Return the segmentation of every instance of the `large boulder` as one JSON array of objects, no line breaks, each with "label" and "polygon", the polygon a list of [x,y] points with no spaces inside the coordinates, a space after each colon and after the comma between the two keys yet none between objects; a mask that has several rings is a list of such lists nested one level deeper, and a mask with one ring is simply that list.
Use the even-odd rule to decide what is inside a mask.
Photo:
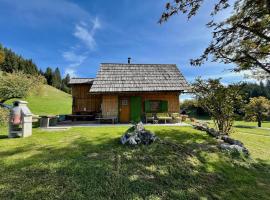
[{"label": "large boulder", "polygon": [[154,142],[157,138],[157,136],[155,136],[155,134],[145,129],[142,122],[139,123],[134,125],[126,131],[124,135],[120,138],[120,140],[122,144],[137,145],[141,144],[146,145],[148,145]]},{"label": "large boulder", "polygon": [[236,151],[240,153],[242,153],[247,156],[249,155],[249,153],[248,149],[243,146],[238,145],[234,144],[230,145],[232,144],[225,143],[221,143],[220,146],[221,149],[224,150],[231,152]]}]

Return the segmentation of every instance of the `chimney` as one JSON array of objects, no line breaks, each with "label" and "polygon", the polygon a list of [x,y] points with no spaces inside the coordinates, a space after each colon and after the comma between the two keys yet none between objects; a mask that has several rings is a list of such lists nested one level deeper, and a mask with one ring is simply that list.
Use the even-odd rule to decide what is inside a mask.
[{"label": "chimney", "polygon": [[129,56],[128,58],[128,64],[132,63],[131,62],[131,58]]}]

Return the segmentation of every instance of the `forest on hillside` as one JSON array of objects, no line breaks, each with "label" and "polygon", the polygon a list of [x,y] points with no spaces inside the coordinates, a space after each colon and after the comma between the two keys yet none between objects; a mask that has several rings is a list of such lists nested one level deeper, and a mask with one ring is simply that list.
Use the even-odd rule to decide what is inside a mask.
[{"label": "forest on hillside", "polygon": [[70,93],[70,88],[68,85],[70,78],[69,74],[68,74],[64,77],[61,76],[61,73],[58,67],[54,68],[53,67],[49,67],[44,71],[43,71],[34,63],[32,59],[27,59],[16,53],[11,49],[4,47],[0,44],[0,56],[2,60],[2,62],[0,62],[0,71],[4,72],[9,73],[20,71],[26,74],[35,75],[39,74],[40,75],[44,76],[47,82],[47,84],[52,86],[65,92]]}]

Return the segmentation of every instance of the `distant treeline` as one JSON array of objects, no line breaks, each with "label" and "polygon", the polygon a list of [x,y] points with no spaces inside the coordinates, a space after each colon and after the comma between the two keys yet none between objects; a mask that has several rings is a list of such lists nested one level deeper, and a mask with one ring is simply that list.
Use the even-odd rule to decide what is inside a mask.
[{"label": "distant treeline", "polygon": [[[260,82],[259,84],[257,83],[244,83],[241,91],[242,95],[246,102],[247,104],[250,100],[250,98],[262,96],[267,98],[270,99],[270,80],[269,80],[265,82],[267,83]],[[191,116],[208,116],[208,113],[199,105],[197,100],[193,99],[189,99],[191,100],[186,100],[182,102],[181,101],[180,108],[181,110],[186,112]],[[237,113],[243,116],[243,115],[242,111],[240,111]]]},{"label": "distant treeline", "polygon": [[13,50],[3,47],[0,43],[0,52],[2,52],[4,56],[4,59],[2,63],[0,63],[0,71],[11,73],[15,71],[21,71],[25,73],[26,74],[32,74],[30,75],[40,74],[44,76],[46,78],[48,85],[50,85],[65,92],[70,93],[70,89],[68,85],[69,79],[70,81],[70,77],[67,73],[66,77],[61,78],[61,73],[58,67],[54,70],[50,67],[48,67],[44,73],[41,69],[39,70],[37,66],[32,60],[33,59],[26,59],[12,51]]},{"label": "distant treeline", "polygon": [[50,67],[47,67],[46,71],[44,72],[41,70],[38,72],[46,78],[48,85],[50,85],[54,87],[59,89],[68,93],[70,93],[70,86],[69,88],[68,84],[70,80],[70,75],[68,74],[63,78],[62,79],[60,71],[58,67],[54,70]]},{"label": "distant treeline", "polygon": [[246,100],[249,101],[249,99],[253,97],[257,97],[262,96],[267,98],[270,99],[270,80],[267,80],[266,83],[263,83],[262,80],[259,84],[255,83],[248,83],[244,84],[243,91],[244,95]]}]

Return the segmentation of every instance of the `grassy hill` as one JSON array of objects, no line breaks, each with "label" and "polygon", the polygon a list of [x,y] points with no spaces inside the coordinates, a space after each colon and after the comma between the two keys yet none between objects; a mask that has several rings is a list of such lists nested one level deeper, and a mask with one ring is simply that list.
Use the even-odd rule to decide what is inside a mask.
[{"label": "grassy hill", "polygon": [[[33,113],[37,115],[59,114],[69,114],[71,113],[72,105],[72,99],[71,95],[57,89],[48,85],[44,85],[40,91],[36,94],[31,95],[25,99],[29,104],[28,104],[31,111]],[[14,100],[8,102],[8,104],[11,104]]]}]

